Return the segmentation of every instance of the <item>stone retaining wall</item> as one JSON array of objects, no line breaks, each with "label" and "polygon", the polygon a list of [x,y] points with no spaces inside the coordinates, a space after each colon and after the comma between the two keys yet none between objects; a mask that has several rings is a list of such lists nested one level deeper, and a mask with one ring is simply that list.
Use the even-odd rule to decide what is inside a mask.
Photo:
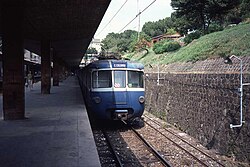
[{"label": "stone retaining wall", "polygon": [[[247,122],[240,128],[230,128],[230,123],[239,124],[240,112],[240,98],[238,89],[240,85],[239,63],[230,66],[228,65],[222,67],[218,65],[218,60],[210,60],[206,62],[199,62],[197,64],[193,64],[193,68],[190,68],[190,64],[172,65],[173,69],[167,66],[161,67],[160,80],[160,85],[157,85],[158,74],[153,71],[146,70],[147,75],[146,82],[146,110],[162,117],[168,122],[178,127],[184,131],[198,139],[203,145],[210,149],[215,149],[222,154],[235,157],[241,161],[250,162],[250,86],[244,86],[243,107],[243,119]],[[250,83],[250,60],[247,56],[244,60],[244,82]],[[199,65],[201,69],[195,68]],[[199,63],[203,63],[202,67]]]}]

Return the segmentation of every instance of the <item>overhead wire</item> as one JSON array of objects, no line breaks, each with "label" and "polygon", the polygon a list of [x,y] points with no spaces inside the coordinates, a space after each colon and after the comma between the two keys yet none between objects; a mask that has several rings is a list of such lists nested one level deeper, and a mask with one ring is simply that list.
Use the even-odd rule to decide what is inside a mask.
[{"label": "overhead wire", "polygon": [[101,28],[101,30],[96,36],[100,35],[102,32],[111,22],[120,11],[124,6],[127,2],[129,0],[126,0],[118,10],[109,21],[103,28],[102,30]]},{"label": "overhead wire", "polygon": [[139,11],[137,15],[123,27],[119,32],[120,33],[121,32],[129,25],[139,16],[144,12],[152,5],[157,1],[155,0],[153,1],[145,8],[141,11]]}]

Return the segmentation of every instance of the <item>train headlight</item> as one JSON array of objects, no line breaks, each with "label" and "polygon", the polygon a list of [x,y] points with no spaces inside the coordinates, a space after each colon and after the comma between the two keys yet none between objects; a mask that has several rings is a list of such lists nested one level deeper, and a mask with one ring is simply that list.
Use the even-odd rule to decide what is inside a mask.
[{"label": "train headlight", "polygon": [[93,97],[94,102],[97,104],[101,103],[101,98],[97,96],[98,97]]},{"label": "train headlight", "polygon": [[145,97],[144,96],[140,96],[139,98],[139,102],[142,103],[146,102],[145,101]]}]

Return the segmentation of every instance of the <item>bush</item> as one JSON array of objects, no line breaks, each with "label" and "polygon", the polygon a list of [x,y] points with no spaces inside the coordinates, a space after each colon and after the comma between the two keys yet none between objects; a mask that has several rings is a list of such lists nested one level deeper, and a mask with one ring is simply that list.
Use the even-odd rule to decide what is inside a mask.
[{"label": "bush", "polygon": [[208,29],[208,33],[217,32],[218,31],[222,31],[223,29],[223,27],[218,24],[211,24]]},{"label": "bush", "polygon": [[183,39],[185,40],[183,40],[185,44],[188,44],[192,42],[194,40],[188,35]]},{"label": "bush", "polygon": [[198,39],[201,35],[200,31],[195,31],[195,32],[188,34],[184,39],[185,44],[187,44],[191,43],[194,39]]},{"label": "bush", "polygon": [[180,48],[181,47],[179,43],[175,41],[169,40],[162,40],[164,41],[157,42],[153,47],[153,51],[157,54],[161,54],[165,52],[169,52],[174,51]]},{"label": "bush", "polygon": [[169,52],[174,51],[180,48],[181,46],[178,42],[174,41],[170,41],[172,42],[168,42],[164,44],[165,52]]},{"label": "bush", "polygon": [[154,45],[153,50],[156,54],[160,54],[165,52],[164,51],[163,45]]}]

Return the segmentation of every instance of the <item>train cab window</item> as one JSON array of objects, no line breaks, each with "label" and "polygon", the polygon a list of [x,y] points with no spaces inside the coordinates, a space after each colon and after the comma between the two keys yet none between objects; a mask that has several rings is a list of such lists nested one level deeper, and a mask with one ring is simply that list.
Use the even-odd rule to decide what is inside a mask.
[{"label": "train cab window", "polygon": [[114,87],[117,88],[125,88],[126,86],[126,71],[114,71]]},{"label": "train cab window", "polygon": [[112,75],[111,71],[94,71],[92,74],[92,87],[95,88],[108,88],[112,87],[112,82],[110,81],[112,81],[111,77],[112,79]]},{"label": "train cab window", "polygon": [[144,84],[143,86],[143,72],[135,71],[128,71],[128,87],[131,88],[143,88]]}]

